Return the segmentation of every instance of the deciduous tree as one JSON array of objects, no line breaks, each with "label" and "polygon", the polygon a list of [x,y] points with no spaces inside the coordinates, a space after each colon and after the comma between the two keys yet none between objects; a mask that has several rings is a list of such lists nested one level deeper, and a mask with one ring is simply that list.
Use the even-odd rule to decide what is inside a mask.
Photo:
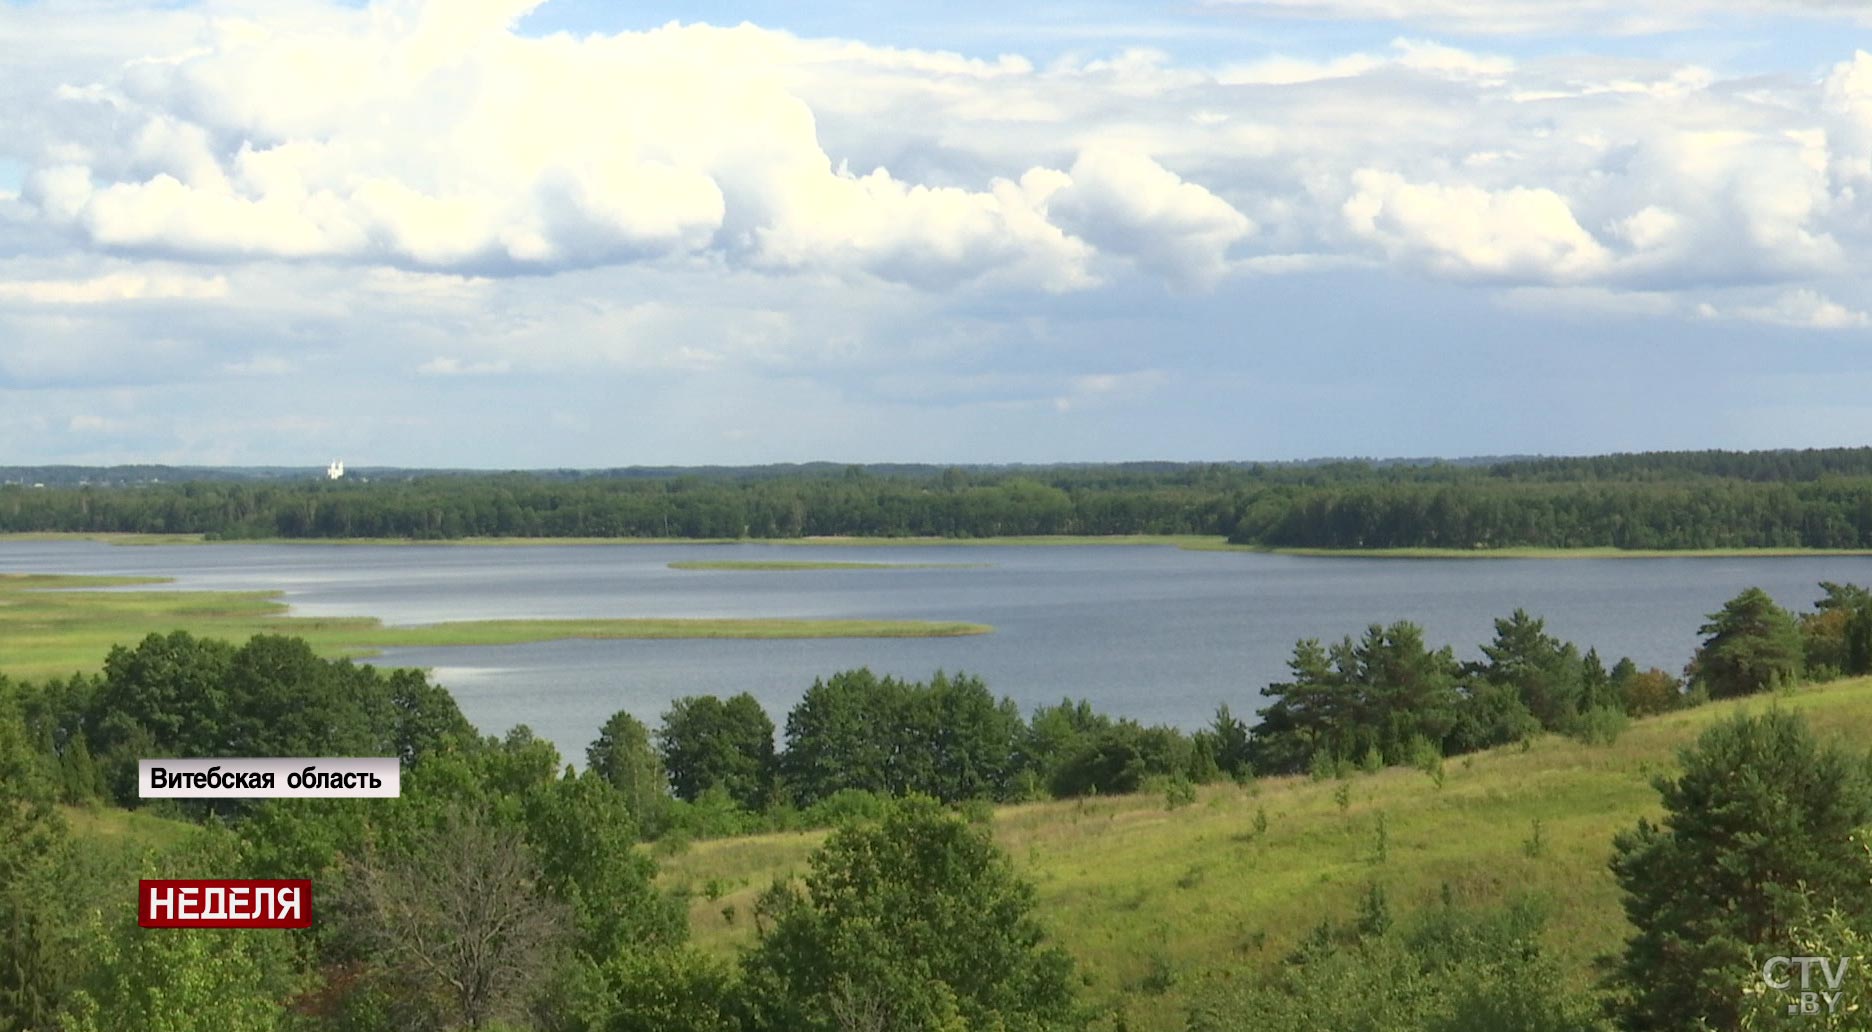
[{"label": "deciduous tree", "polygon": [[[763,934],[743,963],[756,1030],[763,1032],[841,1032],[846,1026],[899,1029],[994,1028],[1025,1032],[1071,1027],[1075,1016],[1068,957],[1048,943],[1033,914],[1033,893],[984,832],[925,799],[908,802],[877,824],[851,824],[834,832],[812,858],[804,892],[779,884],[761,900]],[[869,1027],[840,1025],[859,1018],[874,1021]]]}]

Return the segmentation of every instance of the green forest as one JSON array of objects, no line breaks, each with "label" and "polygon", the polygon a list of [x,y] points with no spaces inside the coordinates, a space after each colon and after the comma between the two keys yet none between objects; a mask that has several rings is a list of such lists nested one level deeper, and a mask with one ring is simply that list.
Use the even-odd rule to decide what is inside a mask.
[{"label": "green forest", "polygon": [[[1556,1030],[1864,1027],[1867,981],[1856,972],[1854,1009],[1796,1026],[1748,979],[1766,957],[1819,948],[1863,959],[1872,906],[1872,752],[1822,736],[1780,706],[1708,721],[1672,764],[1650,769],[1654,807],[1595,848],[1629,922],[1593,982],[1566,977],[1541,926],[1553,916],[1534,899],[1444,902],[1405,908],[1378,878],[1410,830],[1379,812],[1346,823],[1369,881],[1343,913],[1328,913],[1280,954],[1179,989],[1174,967],[1102,993],[1085,958],[1096,944],[1058,936],[1032,882],[991,831],[1008,807],[1062,799],[1082,817],[1101,799],[1160,798],[1168,828],[1235,797],[1262,801],[1223,849],[1255,849],[1307,785],[1332,786],[1340,821],[1351,821],[1358,782],[1410,771],[1433,799],[1483,751],[1511,756],[1552,740],[1603,752],[1634,725],[1872,673],[1872,591],[1829,582],[1810,611],[1794,615],[1751,588],[1711,615],[1682,674],[1614,662],[1548,635],[1541,619],[1519,610],[1501,618],[1479,661],[1460,663],[1409,622],[1295,646],[1289,681],[1268,686],[1252,722],[1220,706],[1212,726],[1191,732],[1111,717],[1069,700],[1025,714],[967,673],[910,681],[853,669],[816,680],[778,725],[751,696],[679,698],[651,725],[623,711],[598,728],[578,771],[524,727],[484,738],[426,675],[321,658],[299,639],[265,634],[237,644],[176,632],[113,648],[98,674],[0,686],[0,1029],[328,1032],[459,1028],[568,1032],[1122,1029],[1135,1019],[1190,1032],[1302,1028]],[[395,755],[405,764],[401,798],[138,803],[137,757]],[[147,931],[136,927],[130,886],[136,877],[311,877],[318,920],[305,932]],[[718,917],[743,937],[728,951],[694,940],[695,889],[658,876],[698,843],[805,833],[820,828],[805,859]],[[1535,860],[1548,848],[1538,816],[1520,850]],[[1201,893],[1209,863],[1178,875],[1180,888]]]},{"label": "green forest", "polygon": [[154,478],[128,485],[99,470],[94,484],[11,482],[0,487],[0,532],[195,533],[217,539],[291,538],[440,540],[477,537],[788,539],[822,536],[976,538],[1041,535],[1201,534],[1269,548],[1616,548],[1621,549],[1872,548],[1872,447],[1802,451],[1661,453],[1489,462],[1332,462],[1269,464],[1142,464],[1007,468],[819,466],[727,469],[506,473],[392,473],[333,481],[178,471],[179,483]]}]

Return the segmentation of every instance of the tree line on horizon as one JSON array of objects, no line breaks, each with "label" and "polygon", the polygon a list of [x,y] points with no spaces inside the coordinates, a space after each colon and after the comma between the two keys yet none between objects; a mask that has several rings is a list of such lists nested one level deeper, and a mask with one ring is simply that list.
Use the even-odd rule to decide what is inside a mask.
[{"label": "tree line on horizon", "polygon": [[1872,548],[1872,448],[1801,451],[1655,453],[1492,463],[1140,464],[1003,469],[972,467],[715,472],[671,471],[666,475],[434,474],[373,481],[197,480],[120,487],[0,485],[0,532],[193,533],[216,539],[380,537],[425,540],[488,537],[784,539],[814,536],[977,538],[1016,535],[1200,534],[1263,547],[1484,549],[1511,547],[1669,549],[1769,547]]}]

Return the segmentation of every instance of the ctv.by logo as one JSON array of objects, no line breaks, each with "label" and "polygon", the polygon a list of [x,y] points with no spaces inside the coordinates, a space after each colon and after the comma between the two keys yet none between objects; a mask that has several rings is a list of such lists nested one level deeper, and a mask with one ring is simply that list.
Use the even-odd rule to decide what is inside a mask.
[{"label": "ctv.by logo", "polygon": [[[1794,957],[1777,956],[1767,959],[1762,968],[1762,981],[1768,987],[1790,995],[1792,1000],[1787,1006],[1787,1014],[1817,1016],[1836,1012],[1842,996],[1841,988],[1845,979],[1850,958]],[[1799,992],[1792,991],[1797,980]],[[1818,989],[1817,985],[1824,985],[1825,992]],[[1793,969],[1798,969],[1798,975],[1793,974]]]}]

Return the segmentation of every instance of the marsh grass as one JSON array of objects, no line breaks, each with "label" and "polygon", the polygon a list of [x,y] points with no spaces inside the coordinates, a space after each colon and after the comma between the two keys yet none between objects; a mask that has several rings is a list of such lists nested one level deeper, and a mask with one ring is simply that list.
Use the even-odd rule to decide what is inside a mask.
[{"label": "marsh grass", "polygon": [[869,620],[678,619],[493,620],[387,627],[373,618],[316,618],[288,616],[276,592],[127,590],[165,582],[162,578],[0,574],[0,674],[35,679],[97,669],[113,644],[133,644],[149,633],[176,630],[239,641],[259,632],[299,635],[323,655],[366,657],[385,647],[507,644],[577,638],[713,638],[756,639],[851,637],[949,637],[991,632],[987,625],[955,622]]}]

